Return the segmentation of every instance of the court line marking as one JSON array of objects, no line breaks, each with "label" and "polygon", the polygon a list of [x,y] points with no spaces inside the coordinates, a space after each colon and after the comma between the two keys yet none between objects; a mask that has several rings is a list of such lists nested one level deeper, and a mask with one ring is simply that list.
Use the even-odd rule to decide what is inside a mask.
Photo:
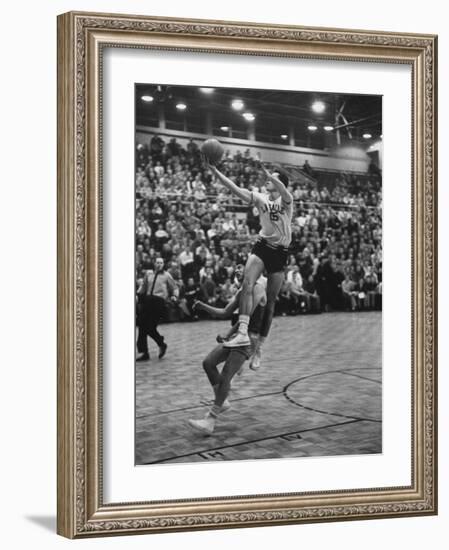
[{"label": "court line marking", "polygon": [[[237,398],[230,400],[231,403],[262,397],[272,396],[282,394],[291,402],[296,405],[319,413],[346,418],[360,418],[358,417],[350,416],[326,412],[299,404],[285,395],[285,390],[291,385],[299,381],[315,376],[336,373],[344,374],[356,376],[346,371],[355,370],[379,370],[379,367],[357,367],[352,369],[324,371],[319,373],[314,373],[292,381],[281,390],[274,392],[270,392]],[[136,420],[141,420],[157,416],[173,413],[199,409],[210,406],[206,404],[199,404],[185,407],[150,413],[144,415],[136,416]],[[360,378],[381,384],[382,382],[375,381],[370,379],[359,376]],[[368,420],[380,422],[380,420],[366,419]],[[283,360],[288,360],[288,358],[284,358]]]},{"label": "court line marking", "polygon": [[[213,404],[213,400],[211,399],[209,404],[203,404],[195,405],[187,407],[156,412],[154,413],[149,413],[145,415],[135,417],[139,420],[154,416],[158,416],[171,413],[177,412],[181,412],[189,410],[193,410],[211,406]],[[281,394],[283,390],[279,390],[279,391],[262,394],[253,395],[229,400],[231,402],[241,401],[243,400],[269,396]]]},{"label": "court line marking", "polygon": [[[294,399],[287,394],[289,388],[294,384],[310,378],[335,373],[352,375],[348,372],[339,370],[335,371],[331,370],[329,371],[324,371],[304,376],[292,381],[284,387],[282,392],[284,396],[290,403],[303,409],[326,415],[358,420],[378,423],[382,423],[382,419],[375,419],[360,417],[353,415],[346,415],[338,413],[320,410],[313,407],[307,406],[294,400]],[[359,367],[351,369],[346,369],[347,371],[356,370],[380,370],[376,367]],[[363,379],[373,381],[367,378]]]},{"label": "court line marking", "polygon": [[363,419],[353,419],[348,421],[336,423],[328,425],[320,426],[313,428],[307,428],[302,430],[298,430],[257,439],[245,441],[239,443],[206,449],[172,457],[149,462],[141,462],[140,465],[145,465],[162,463],[197,455],[201,453],[208,453],[241,446],[279,438],[285,436],[297,434],[301,434],[314,431],[351,424],[363,421]]},{"label": "court line marking", "polygon": [[[349,376],[351,376],[359,378],[363,380],[366,380],[377,384],[382,385],[382,380],[376,380],[371,378],[358,375],[354,373],[348,372],[346,370],[342,370],[338,372],[340,372]],[[372,370],[375,368],[373,367],[371,370]],[[370,370],[370,369],[366,369],[366,370]],[[355,369],[358,370],[360,369]]]},{"label": "court line marking", "polygon": [[379,353],[379,348],[373,348],[371,349],[366,349],[345,351],[335,352],[321,353],[313,355],[308,354],[306,355],[297,355],[297,354],[290,356],[278,358],[276,356],[276,361],[289,360],[293,358],[302,359],[310,359],[326,357],[332,356],[336,356],[348,354],[356,354],[360,353],[361,354]]}]

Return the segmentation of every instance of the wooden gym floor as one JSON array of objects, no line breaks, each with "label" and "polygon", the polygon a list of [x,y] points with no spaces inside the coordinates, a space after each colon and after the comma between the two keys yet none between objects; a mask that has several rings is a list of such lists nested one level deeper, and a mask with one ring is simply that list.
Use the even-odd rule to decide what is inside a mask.
[{"label": "wooden gym floor", "polygon": [[360,312],[355,313],[337,313],[275,318],[267,341],[264,345],[261,368],[254,373],[245,362],[243,375],[234,377],[229,398],[232,408],[219,416],[214,434],[208,438],[193,431],[186,421],[190,418],[202,418],[212,403],[213,392],[201,365],[202,360],[215,344],[215,337],[230,321],[207,321],[161,325],[159,329],[168,344],[167,355],[161,360],[157,359],[158,347],[150,340],[151,361],[136,364],[136,464],[195,462],[211,460],[242,460],[292,457],[382,453],[382,379],[381,356],[381,312]]}]

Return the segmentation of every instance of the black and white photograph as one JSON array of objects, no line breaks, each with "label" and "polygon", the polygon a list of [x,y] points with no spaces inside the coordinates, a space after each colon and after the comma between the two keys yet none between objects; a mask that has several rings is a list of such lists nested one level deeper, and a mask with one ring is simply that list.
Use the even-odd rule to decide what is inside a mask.
[{"label": "black and white photograph", "polygon": [[184,86],[153,83],[135,84],[135,292],[136,353],[135,370],[135,465],[380,454],[382,448],[382,96],[326,92]]}]

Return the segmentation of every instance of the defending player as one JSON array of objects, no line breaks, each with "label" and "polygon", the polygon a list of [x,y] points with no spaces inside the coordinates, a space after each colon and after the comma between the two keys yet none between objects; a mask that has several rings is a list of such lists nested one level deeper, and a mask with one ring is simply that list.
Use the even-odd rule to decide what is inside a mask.
[{"label": "defending player", "polygon": [[261,346],[269,333],[274,313],[275,302],[281,287],[284,277],[284,270],[288,256],[288,250],[291,240],[291,223],[293,212],[293,197],[287,188],[288,178],[281,167],[275,172],[271,173],[266,169],[259,158],[261,168],[268,179],[267,188],[267,194],[247,190],[239,187],[230,179],[223,174],[214,166],[208,163],[209,168],[224,186],[246,203],[256,206],[259,212],[261,228],[258,238],[246,263],[240,302],[238,332],[223,345],[231,348],[249,345],[248,328],[249,319],[253,303],[253,290],[255,283],[265,269],[268,277],[267,288],[267,303],[261,329],[259,347]]},{"label": "defending player", "polygon": [[[192,428],[206,435],[211,435],[214,430],[216,421],[219,415],[230,408],[230,404],[227,398],[233,376],[241,369],[245,360],[249,359],[255,347],[256,339],[253,340],[253,345],[230,348],[225,347],[224,343],[234,332],[238,325],[234,325],[226,335],[220,335],[216,338],[220,343],[207,355],[203,362],[203,367],[215,394],[214,404],[203,419],[190,419],[189,423]],[[266,302],[266,279],[262,276],[256,282],[253,288],[253,308],[249,327],[250,333],[257,330],[257,324],[261,319]],[[216,308],[199,301],[195,303],[195,309],[202,309],[215,317],[224,319],[229,317],[239,307],[240,289],[229,304],[224,308]],[[241,281],[243,277],[243,265],[236,267],[236,278]],[[223,362],[225,363],[221,372],[216,367]]]}]

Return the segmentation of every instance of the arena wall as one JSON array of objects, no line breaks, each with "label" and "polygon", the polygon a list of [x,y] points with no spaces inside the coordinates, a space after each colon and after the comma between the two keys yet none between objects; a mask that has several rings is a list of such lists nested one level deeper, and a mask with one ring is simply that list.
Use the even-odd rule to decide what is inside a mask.
[{"label": "arena wall", "polygon": [[[243,151],[249,147],[252,157],[257,152],[261,152],[264,161],[296,165],[301,167],[307,159],[313,169],[336,170],[367,173],[370,158],[361,146],[353,145],[344,145],[329,151],[282,145],[224,137],[220,137],[220,142],[234,155],[238,150]],[[184,148],[192,137],[198,143],[210,137],[204,134],[200,134],[141,126],[137,126],[136,139],[138,143],[149,143],[153,135],[157,133],[166,141],[174,137]]]}]

